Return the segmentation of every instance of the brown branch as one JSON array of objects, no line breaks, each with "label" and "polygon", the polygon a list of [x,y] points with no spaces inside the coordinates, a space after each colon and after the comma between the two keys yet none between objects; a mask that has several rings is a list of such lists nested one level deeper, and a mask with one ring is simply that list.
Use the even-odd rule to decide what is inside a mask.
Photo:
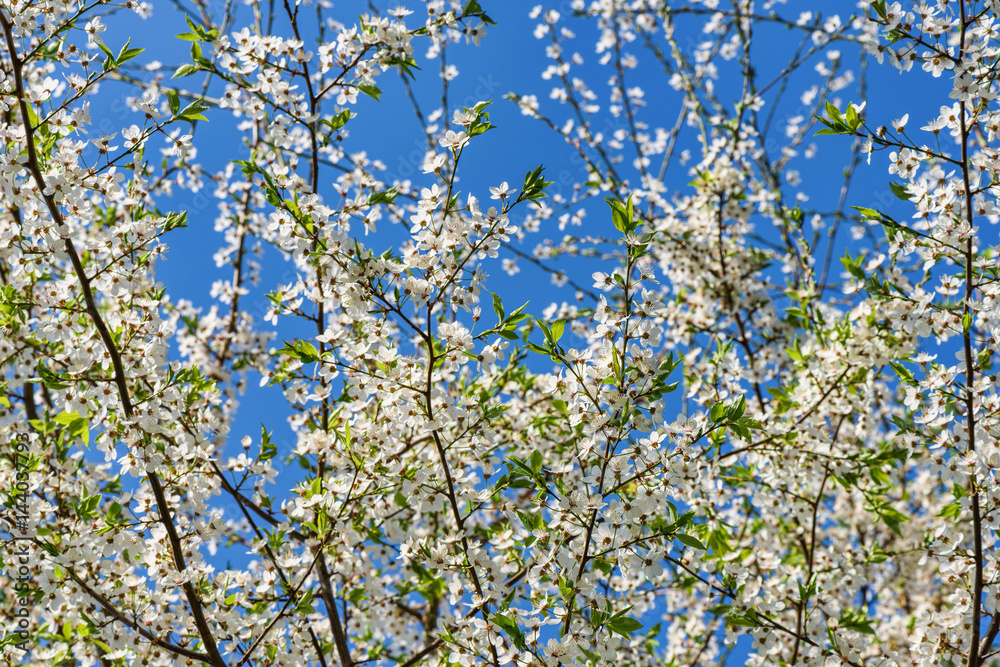
[{"label": "brown branch", "polygon": [[980,645],[979,651],[980,657],[980,661],[984,660],[996,637],[1000,628],[1000,613],[994,612],[991,619],[991,623],[987,632]]},{"label": "brown branch", "polygon": [[[31,126],[26,94],[24,88],[21,61],[18,57],[11,24],[4,12],[0,10],[0,21],[9,51],[15,83],[15,91],[20,109],[28,158],[27,167],[54,222],[61,231],[68,231],[61,212],[52,194],[45,194],[46,182],[40,166],[34,140],[35,129]],[[65,250],[70,258],[86,304],[86,309],[111,359],[114,371],[115,380],[126,417],[131,420],[134,415],[134,408],[129,393],[121,356],[96,304],[91,284],[79,255],[69,235],[64,237]],[[156,501],[160,519],[166,530],[178,572],[182,572],[186,569],[181,542],[170,514],[170,510],[158,475],[151,470],[147,475]],[[186,582],[183,587],[199,633],[208,653],[210,663],[216,667],[225,667],[225,663],[219,651],[204,614],[202,603],[192,583]]]},{"label": "brown branch", "polygon": [[[283,606],[248,649],[235,667],[240,667],[249,660],[256,648],[260,645],[275,626],[285,615],[292,603],[296,601],[297,595],[309,577],[322,551],[318,550],[317,554],[313,559],[309,567],[297,585],[293,589],[289,591],[288,597]],[[282,580],[286,579],[282,572]]]},{"label": "brown branch", "polygon": [[65,571],[71,579],[93,598],[108,615],[137,632],[156,646],[181,656],[204,663],[211,663],[210,656],[171,643],[158,637],[147,630],[138,623],[123,613],[108,599],[88,586],[75,572],[64,566]]},{"label": "brown branch", "polygon": [[[245,507],[249,509],[273,526],[279,525],[280,521],[273,516],[269,514],[258,505],[251,500],[247,498],[237,489],[232,486],[226,478],[216,462],[212,461],[211,464],[214,470],[220,479],[223,489],[233,497],[241,507]],[[290,530],[287,534],[300,541],[305,541],[308,537],[297,530]]]},{"label": "brown branch", "polygon": [[[460,511],[454,487],[454,482],[447,459],[446,452],[440,437],[438,430],[433,430],[432,435],[441,464],[444,471],[447,483],[447,494],[451,511],[456,525],[456,532],[462,536],[460,541],[464,559],[469,571],[470,577],[476,593],[483,602],[478,608],[484,621],[489,625],[489,613],[488,606],[476,568],[469,557],[469,547],[467,538],[463,533],[464,521]],[[432,387],[433,383],[433,371],[437,358],[433,345],[431,307],[430,302],[427,307],[427,329],[425,338],[428,348],[428,365],[424,397],[428,420],[433,419]],[[499,656],[494,645],[490,642],[490,650],[494,667],[499,667]]]},{"label": "brown branch", "polygon": [[[964,250],[965,276],[965,289],[963,301],[963,346],[966,382],[964,400],[966,413],[967,453],[974,455],[976,451],[975,426],[975,372],[972,349],[971,328],[971,305],[975,288],[973,262],[974,258],[973,213],[968,150],[969,129],[966,122],[967,105],[965,100],[960,100],[959,116],[961,137],[961,166],[965,195],[966,221],[969,226],[969,233]],[[973,525],[974,575],[972,598],[971,638],[967,667],[980,667],[980,619],[982,612],[984,557],[982,539],[982,523],[979,500],[979,486],[975,471],[975,463],[970,468],[969,491]],[[959,16],[961,27],[958,55],[959,62],[965,58],[967,20],[965,12],[965,0],[959,0]]]},{"label": "brown branch", "polygon": [[425,657],[437,649],[443,644],[443,640],[439,638],[433,641],[400,666],[401,667],[412,667],[421,661]]},{"label": "brown branch", "polygon": [[[811,407],[797,419],[793,426],[797,426],[807,419],[829,396],[833,391],[839,387],[841,382],[852,368],[848,364],[834,382],[830,385]],[[720,460],[747,452],[774,441],[785,435],[783,434],[768,437],[756,442],[741,448],[719,454],[716,460]],[[696,458],[701,458],[707,450],[707,449]]]},{"label": "brown branch", "polygon": [[[265,513],[259,506],[247,499],[236,489],[230,486],[218,465],[213,461],[212,466],[222,481],[224,487],[233,496],[245,518],[261,543],[268,558],[278,574],[282,582],[291,592],[285,606],[268,627],[263,631],[261,635],[247,651],[236,667],[244,663],[253,652],[294,599],[296,594],[308,577],[318,559],[318,554],[313,560],[306,574],[297,586],[292,591],[291,579],[280,564],[265,536],[254,521],[248,510],[252,509],[272,525],[277,525],[277,521]],[[308,626],[307,631],[322,667],[328,667],[316,634],[312,628]],[[294,530],[289,533],[303,541],[307,538],[303,535]]]},{"label": "brown branch", "polygon": [[334,596],[328,570],[323,552],[324,545],[318,546],[319,564],[318,574],[320,579],[321,589],[321,595],[327,608],[332,632],[340,660],[341,667],[353,667],[354,663],[350,655],[346,634],[341,623]]}]

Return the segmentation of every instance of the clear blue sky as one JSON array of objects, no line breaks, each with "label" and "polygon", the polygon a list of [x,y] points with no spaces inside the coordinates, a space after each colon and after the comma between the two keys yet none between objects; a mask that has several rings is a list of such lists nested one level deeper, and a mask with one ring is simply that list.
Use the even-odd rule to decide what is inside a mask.
[{"label": "clear blue sky", "polygon": [[[547,98],[553,82],[542,80],[547,42],[531,35],[537,21],[527,18],[532,4],[508,0],[480,0],[495,21],[480,47],[463,44],[448,48],[448,58],[461,72],[450,88],[450,109],[493,98],[491,121],[499,128],[475,140],[463,158],[461,189],[488,200],[488,188],[505,180],[518,187],[526,171],[544,163],[549,178],[565,189],[584,175],[570,147],[541,123],[523,116],[513,103],[502,98],[508,91],[537,95],[544,111],[561,122],[568,112]],[[208,310],[211,282],[232,276],[229,267],[216,268],[212,256],[222,241],[213,228],[216,204],[182,195],[162,208],[189,209],[189,227],[167,236],[171,250],[157,272],[174,300],[185,298]],[[359,97],[348,150],[364,150],[385,163],[389,172],[405,175],[407,167],[422,158],[425,143],[397,73],[381,75],[382,102]],[[868,70],[868,118],[883,125],[909,111],[911,127],[919,127],[946,99],[945,80],[926,77],[922,96],[913,95],[914,76],[901,80],[895,70],[873,64]],[[105,41],[115,51],[132,35],[133,45],[148,49],[136,62],[161,61],[171,70],[186,60],[189,44],[172,37],[187,30],[182,17],[169,3],[155,5],[153,18],[145,22],[130,16],[109,18]],[[285,402],[278,387],[257,389],[257,378],[252,376],[230,437],[230,453],[237,454],[241,437],[248,434],[258,441],[261,421],[267,423],[281,454],[290,450],[294,439],[285,422]],[[831,211],[840,195],[840,172],[849,160],[850,140],[840,137],[816,137],[820,158],[795,161],[803,180],[799,189],[810,194],[808,205]],[[499,261],[486,269],[492,275],[487,288],[502,295],[505,303],[517,305],[531,299],[530,313],[539,314],[552,301],[573,300],[573,291],[553,288],[548,277],[522,260],[520,273],[511,278],[501,271]],[[207,172],[219,169],[230,159],[246,159],[228,111],[208,111],[209,122],[197,129],[195,141]],[[665,85],[667,77],[645,62],[628,83],[645,88],[648,105],[641,115],[649,124],[671,127],[680,99]],[[762,85],[786,67],[799,35],[773,26],[759,33],[751,54]],[[862,161],[850,192],[849,203],[883,209],[893,201],[888,190],[887,153],[873,155],[871,168]],[[581,73],[606,104],[608,66],[598,66],[594,48],[598,33],[594,22],[574,22],[575,47],[586,60]],[[439,103],[441,90],[436,64],[423,61],[424,41],[417,48],[419,70],[414,87],[426,113]],[[282,281],[290,266],[272,252],[266,256],[261,287],[243,301],[262,321],[264,294]],[[111,118],[111,132],[134,121],[116,110],[121,89],[111,84],[93,105],[95,123]],[[608,228],[605,204],[599,198],[587,204],[589,226],[574,233],[604,233]],[[779,132],[789,118],[802,112],[794,92],[775,112],[774,131]],[[331,13],[347,24],[366,6],[364,2],[335,2]],[[562,237],[554,220],[520,246],[527,253],[544,237]],[[817,76],[812,67],[824,58],[820,54],[807,63],[791,81],[790,90]],[[668,189],[683,189],[692,176],[677,165],[667,175]],[[560,265],[586,285],[592,268],[583,262]],[[849,15],[853,2],[804,3],[831,13],[837,8]],[[843,45],[844,64],[858,73],[856,48]],[[278,477],[278,488],[287,488],[300,478],[295,470]],[[720,90],[738,83],[730,66],[718,84]],[[854,84],[841,93],[843,103],[856,99]],[[423,186],[434,182],[417,169],[412,178]],[[681,38],[682,45],[702,38],[694,33]],[[697,146],[686,139],[682,146],[697,152]],[[379,242],[369,236],[366,243],[379,250]],[[736,665],[745,653],[738,651],[732,658]],[[195,85],[198,80],[189,77],[184,84]],[[379,8],[398,4],[379,1]],[[834,265],[833,276],[840,274],[839,264]]]},{"label": "clear blue sky", "polygon": [[[496,22],[479,47],[462,43],[448,48],[448,58],[461,72],[449,88],[450,109],[493,98],[491,121],[499,128],[477,138],[463,156],[460,189],[488,199],[488,188],[506,180],[517,187],[526,171],[544,163],[548,178],[569,193],[571,184],[584,176],[571,148],[542,123],[524,116],[504,95],[510,91],[537,95],[544,111],[559,122],[568,117],[568,110],[547,98],[553,82],[542,80],[541,73],[550,61],[545,58],[546,42],[531,35],[538,21],[527,18],[531,3],[493,1],[482,4]],[[398,75],[391,71],[380,76],[381,103],[362,96],[354,109],[359,116],[351,121],[348,150],[362,150],[385,163],[388,173],[406,175],[422,157],[425,143]],[[221,240],[213,230],[215,202],[182,194],[163,208],[189,209],[189,227],[167,237],[171,250],[157,272],[174,299],[186,298],[207,309],[212,302],[207,293],[213,280],[231,278],[230,268],[216,269],[212,257]],[[148,49],[136,62],[161,61],[169,71],[186,60],[189,44],[172,36],[188,30],[181,15],[170,4],[160,3],[147,22],[129,15],[109,18],[105,40],[114,50],[130,35],[134,45]],[[943,96],[914,96],[913,77],[906,77],[906,89],[895,69],[873,65],[868,70],[868,117],[883,125],[903,114],[902,99],[915,127],[937,109]],[[833,210],[840,192],[840,171],[847,165],[851,141],[841,137],[816,137],[819,158],[795,161],[803,180],[798,189],[810,195],[808,204],[823,210]],[[531,300],[530,310],[537,315],[552,301],[573,300],[573,290],[554,288],[546,275],[521,259],[521,272],[510,278],[497,263],[486,268],[492,278],[486,286],[512,304]],[[246,159],[229,111],[208,111],[209,122],[198,127],[195,142],[207,173],[223,167],[227,159]],[[651,125],[670,126],[677,113],[679,97],[665,85],[666,78],[636,49],[642,63],[628,84],[644,87],[648,104],[641,117]],[[273,406],[283,404],[276,388],[257,390],[252,381],[230,441],[237,444],[244,433],[257,437],[262,419],[290,440],[281,411]],[[758,34],[751,54],[762,86],[786,67],[799,35],[773,26],[768,34]],[[851,204],[883,208],[894,200],[888,192],[887,155],[874,154],[870,168],[862,160],[848,199]],[[610,67],[597,65],[593,49],[598,35],[594,21],[573,21],[574,47],[585,59],[585,65],[574,73],[583,77],[605,99]],[[442,92],[436,64],[423,60],[426,42],[419,42],[417,57],[421,67],[413,87],[425,113],[438,106]],[[273,253],[267,254],[261,288],[242,301],[262,316],[265,293],[284,278],[290,266]],[[607,231],[606,205],[599,198],[588,203],[587,227],[566,230],[581,235]],[[118,112],[122,90],[111,84],[94,106],[95,123],[100,123],[101,103],[107,104],[112,125],[124,115]],[[771,131],[779,134],[786,120],[803,112],[795,94],[789,94],[775,112]],[[366,2],[336,2],[330,13],[349,25]],[[519,246],[529,253],[541,239],[562,237],[553,220]],[[692,178],[676,160],[666,179],[669,189],[681,189]],[[817,54],[793,77],[790,90],[817,77],[812,67],[824,58]],[[587,285],[592,266],[564,263],[559,266]],[[856,49],[847,44],[841,48],[846,66],[858,72]],[[724,86],[739,83],[721,64],[724,76],[717,85],[724,97]],[[845,17],[852,3],[823,3],[828,14],[841,7]],[[857,99],[854,84],[840,93],[844,102]],[[433,181],[415,169],[411,179],[426,186]],[[926,75],[927,91],[946,82]],[[683,46],[703,38],[695,33],[679,38]],[[200,83],[194,77],[181,80],[190,87]],[[683,137],[682,143],[697,153],[697,146]],[[369,236],[366,243],[380,249],[379,241]],[[375,2],[381,8],[398,4]]]}]

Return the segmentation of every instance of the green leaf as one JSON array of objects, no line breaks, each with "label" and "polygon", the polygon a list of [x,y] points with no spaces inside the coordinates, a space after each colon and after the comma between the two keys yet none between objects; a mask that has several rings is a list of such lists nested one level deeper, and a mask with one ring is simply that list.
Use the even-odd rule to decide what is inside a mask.
[{"label": "green leaf", "polygon": [[962,511],[962,506],[958,501],[954,501],[944,506],[935,516],[943,518],[951,518],[957,520],[961,517]]},{"label": "green leaf", "polygon": [[52,371],[47,367],[39,363],[37,368],[41,381],[46,388],[51,389],[59,390],[68,388],[70,385],[65,383],[66,379],[60,375]]},{"label": "green leaf", "polygon": [[468,128],[467,133],[471,137],[480,135],[496,127],[489,122],[489,114],[482,111],[493,102],[492,100],[480,102],[470,109],[463,106],[463,111],[476,114],[475,118]]},{"label": "green leaf", "polygon": [[538,318],[534,318],[536,323],[542,330],[544,337],[548,343],[553,343],[552,336],[551,327],[544,321]]},{"label": "green leaf", "polygon": [[68,425],[81,417],[76,413],[72,413],[64,411],[54,417],[53,420],[61,424]]},{"label": "green leaf", "polygon": [[510,616],[497,613],[491,617],[491,621],[506,632],[510,637],[516,648],[523,651],[527,648],[523,633],[518,626],[515,620]]},{"label": "green leaf", "polygon": [[626,616],[615,616],[606,623],[609,630],[625,637],[629,637],[633,633],[643,627],[643,624],[637,620]]},{"label": "green leaf", "polygon": [[534,451],[531,455],[529,459],[530,468],[533,473],[537,475],[541,471],[543,460],[542,454],[538,451]]},{"label": "green leaf", "polygon": [[[801,351],[800,344],[797,338],[794,341],[792,348],[786,348],[786,352],[792,360],[797,362],[802,361],[804,357]],[[769,392],[774,393],[770,391],[774,388],[769,388]]]},{"label": "green leaf", "polygon": [[837,122],[841,121],[841,112],[837,108],[828,101],[826,101],[825,106],[827,114],[831,120]]},{"label": "green leaf", "polygon": [[100,493],[83,498],[76,504],[75,509],[79,517],[83,519],[88,519],[94,514],[101,499]]},{"label": "green leaf", "polygon": [[332,131],[340,130],[351,118],[351,114],[350,110],[344,110],[328,119],[321,119],[320,123],[328,128]]},{"label": "green leaf", "polygon": [[626,232],[628,225],[628,220],[626,219],[625,210],[619,201],[607,197],[605,201],[606,201],[612,209],[612,222],[616,230],[623,234]]},{"label": "green leaf", "polygon": [[552,324],[551,329],[552,338],[553,342],[558,342],[561,337],[562,337],[565,325],[565,320],[558,320]]},{"label": "green leaf", "polygon": [[138,48],[136,49],[130,49],[129,47],[131,39],[129,39],[120,51],[118,55],[115,59],[115,64],[119,66],[141,54],[145,49]]},{"label": "green leaf", "polygon": [[873,548],[872,552],[868,558],[867,557],[867,562],[875,564],[885,563],[890,555],[877,546]]},{"label": "green leaf", "polygon": [[866,280],[866,276],[860,265],[862,258],[852,258],[849,251],[845,256],[841,258],[841,262],[850,275],[862,281]]},{"label": "green leaf", "polygon": [[270,441],[270,436],[262,422],[261,427],[261,453],[259,457],[260,461],[266,461],[272,459],[277,453],[277,447]]},{"label": "green leaf", "polygon": [[122,519],[122,508],[120,504],[113,501],[105,514],[106,521],[110,524],[120,523]]},{"label": "green leaf", "polygon": [[898,198],[904,201],[909,201],[910,199],[907,189],[904,184],[890,180],[889,186],[893,194]]},{"label": "green leaf", "polygon": [[172,79],[177,78],[182,78],[190,75],[200,71],[200,68],[193,64],[187,63],[180,66],[171,77]]},{"label": "green leaf", "polygon": [[194,64],[204,68],[210,68],[211,62],[202,55],[202,50],[199,42],[193,42],[191,45],[191,58]]},{"label": "green leaf", "polygon": [[174,229],[186,227],[186,220],[187,212],[183,211],[179,213],[171,213],[167,215],[164,221],[163,226],[164,231],[170,231]]},{"label": "green leaf", "polygon": [[522,313],[530,302],[526,302],[523,305],[510,314],[506,321],[511,324],[515,324],[529,318],[530,316]]},{"label": "green leaf", "polygon": [[379,192],[372,192],[369,196],[367,203],[369,205],[373,205],[385,203],[391,203],[394,201],[398,194],[394,187],[385,191]]},{"label": "green leaf", "polygon": [[534,352],[546,355],[548,355],[550,351],[536,344],[528,341],[525,345],[525,348]]},{"label": "green leaf", "polygon": [[901,528],[901,523],[911,520],[896,509],[886,505],[875,509],[879,516],[893,532],[902,537]]},{"label": "green leaf", "polygon": [[595,568],[601,572],[606,575],[610,575],[614,568],[613,564],[601,558],[595,558],[591,561]]},{"label": "green leaf", "polygon": [[293,343],[289,343],[285,341],[284,347],[276,351],[281,355],[299,359],[305,363],[309,363],[317,361],[319,357],[318,350],[310,342],[301,340]]},{"label": "green leaf", "polygon": [[525,528],[532,531],[541,527],[544,522],[541,516],[528,512],[524,512],[520,510],[517,510],[517,514]]},{"label": "green leaf", "polygon": [[194,23],[189,15],[184,17],[191,32],[182,34],[177,36],[188,41],[212,41],[219,35],[218,31],[214,29],[209,29],[204,26]]},{"label": "green leaf", "polygon": [[874,209],[868,208],[867,207],[851,206],[861,214],[863,220],[882,220],[885,216],[880,212]]},{"label": "green leaf", "polygon": [[754,609],[741,610],[735,609],[730,609],[727,618],[727,623],[731,625],[749,627],[759,627],[761,624]]},{"label": "green leaf", "polygon": [[496,294],[492,292],[492,300],[493,308],[498,318],[498,325],[504,321],[505,313],[501,298]]},{"label": "green leaf", "polygon": [[523,188],[518,200],[526,200],[538,202],[538,200],[546,197],[544,190],[553,182],[544,180],[543,171],[543,166],[539,165],[537,168],[525,175]]},{"label": "green leaf", "polygon": [[859,126],[861,121],[853,104],[848,104],[846,111],[846,124],[851,130],[855,130]]},{"label": "green leaf", "polygon": [[890,366],[900,378],[905,383],[912,386],[916,386],[918,384],[911,371],[899,363],[894,361],[889,361]]},{"label": "green leaf", "polygon": [[382,92],[378,87],[371,85],[358,85],[357,87],[359,91],[370,97],[371,97],[377,101],[380,101],[380,96]]},{"label": "green leaf", "polygon": [[196,100],[175,115],[178,120],[184,120],[192,123],[197,120],[203,120],[207,121],[207,118],[202,113],[210,108],[212,108],[201,100]]},{"label": "green leaf", "polygon": [[741,395],[734,405],[726,412],[730,413],[727,415],[730,420],[737,420],[744,415],[746,404],[746,397]]},{"label": "green leaf", "polygon": [[172,115],[176,116],[180,108],[180,102],[178,94],[175,90],[167,90],[168,104],[169,109]]},{"label": "green leaf", "polygon": [[694,537],[683,533],[677,533],[674,537],[679,541],[688,546],[697,549],[707,552],[707,548],[701,541]]},{"label": "green leaf", "polygon": [[838,625],[842,628],[847,628],[865,634],[876,634],[865,612],[861,610],[849,610],[841,613]]}]

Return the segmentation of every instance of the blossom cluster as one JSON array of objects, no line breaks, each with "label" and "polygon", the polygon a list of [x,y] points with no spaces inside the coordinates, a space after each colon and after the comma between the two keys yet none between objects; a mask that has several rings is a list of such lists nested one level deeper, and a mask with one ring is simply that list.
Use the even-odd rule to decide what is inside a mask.
[{"label": "blossom cluster", "polygon": [[[573,1],[527,13],[547,60],[538,68],[549,95],[512,91],[513,104],[448,101],[465,55],[494,33],[487,1],[426,0],[350,19],[323,3],[217,7],[201,2],[187,17],[190,58],[167,76],[134,40],[118,50],[108,14],[123,10],[149,16],[146,2],[43,2],[0,5],[0,328],[4,370],[0,441],[28,443],[34,623],[30,641],[0,639],[13,664],[150,665],[594,665],[726,664],[819,666],[986,664],[1000,632],[1000,403],[994,363],[1000,351],[997,59],[996,3],[874,1],[849,16],[790,9],[779,3]],[[555,180],[543,166],[476,191],[459,191],[460,178],[497,114],[520,110],[565,142],[578,172]],[[208,307],[177,296],[156,275],[173,235],[200,211],[171,211],[182,193],[210,200],[223,278],[206,287]],[[421,126],[423,153],[411,179],[393,176],[379,156],[359,148],[365,97],[386,101],[381,81],[399,76]],[[934,118],[874,119],[847,53],[911,75],[948,82]],[[803,173],[829,145],[851,140],[855,144],[835,209],[811,199]],[[572,295],[560,303],[513,308],[489,274],[515,274],[527,263]],[[283,405],[293,442],[280,442],[274,422],[233,442],[241,395],[257,389]],[[128,118],[98,133],[90,108],[104,83],[129,86]],[[893,207],[852,206],[851,178],[883,168]],[[204,128],[228,123],[243,151],[212,167]],[[787,64],[758,63],[760,40],[797,35]],[[409,86],[433,84],[439,71],[440,106],[426,110]],[[12,586],[2,585],[0,610],[20,605]],[[288,270],[272,283],[264,264],[284,259]],[[15,466],[0,466],[0,486],[11,487]]]}]

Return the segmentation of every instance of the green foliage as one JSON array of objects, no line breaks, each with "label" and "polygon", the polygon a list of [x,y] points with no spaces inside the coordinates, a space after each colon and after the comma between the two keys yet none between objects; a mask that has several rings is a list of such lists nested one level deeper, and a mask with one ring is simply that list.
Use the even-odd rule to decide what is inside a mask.
[{"label": "green foliage", "polygon": [[101,42],[97,42],[98,47],[105,53],[106,58],[103,64],[103,71],[109,72],[118,68],[127,62],[133,59],[144,51],[144,49],[138,48],[129,48],[131,40],[129,39],[116,56],[107,46]]},{"label": "green foliage", "polygon": [[853,104],[849,104],[846,110],[846,114],[842,114],[839,109],[829,102],[826,102],[826,107],[827,118],[816,116],[815,118],[821,122],[826,127],[817,131],[815,135],[832,134],[857,134],[864,122],[863,118],[859,116],[856,108]]},{"label": "green foliage", "polygon": [[544,180],[543,172],[543,168],[540,164],[537,168],[525,175],[523,187],[518,199],[537,202],[542,199],[548,196],[543,192],[553,182]]}]

